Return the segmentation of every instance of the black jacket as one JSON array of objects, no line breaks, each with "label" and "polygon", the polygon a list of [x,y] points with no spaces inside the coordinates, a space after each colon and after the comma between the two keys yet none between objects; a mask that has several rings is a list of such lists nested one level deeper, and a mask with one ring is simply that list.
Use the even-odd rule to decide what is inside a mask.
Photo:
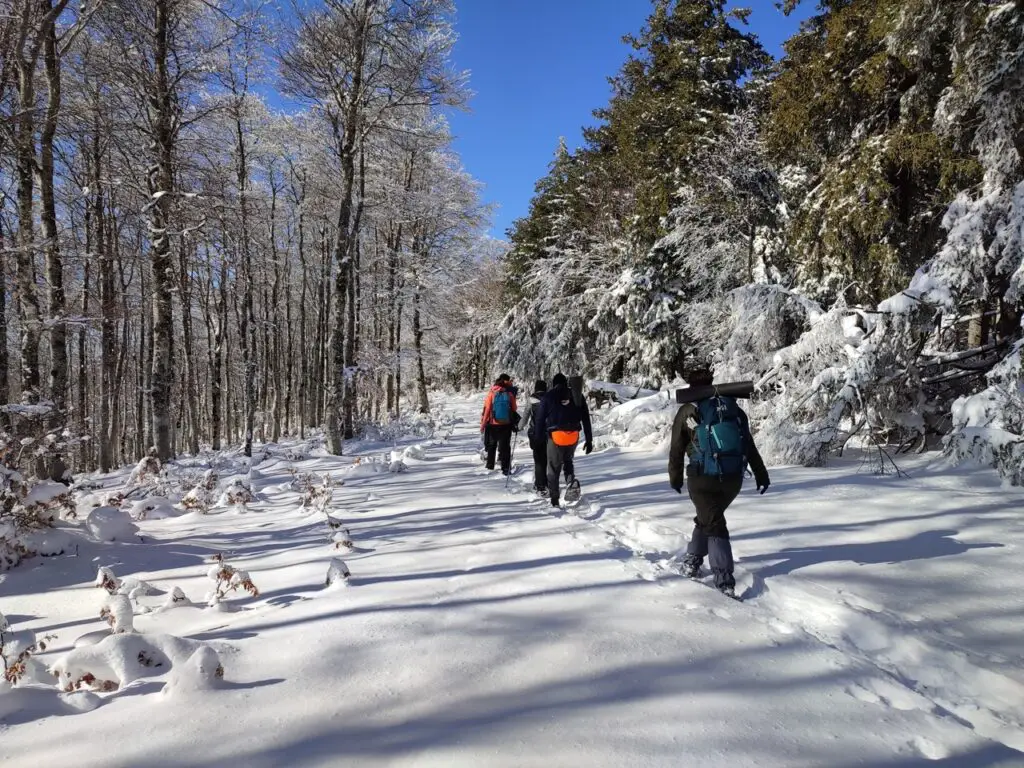
[{"label": "black jacket", "polygon": [[[693,431],[688,424],[688,420],[697,421],[696,415],[697,409],[696,404],[688,403],[679,408],[675,417],[672,428],[668,468],[670,484],[676,490],[682,489],[686,475],[687,457],[692,449],[694,436]],[[762,458],[757,449],[750,431],[747,415],[740,408],[740,426],[743,431],[744,443],[747,447],[745,457],[754,476],[758,488],[769,485],[769,476]]]},{"label": "black jacket", "polygon": [[578,431],[583,430],[586,443],[592,443],[592,426],[588,407],[584,399],[580,406],[575,403],[570,389],[565,386],[558,386],[548,391],[537,406],[534,416],[534,435],[541,436],[556,430]]}]

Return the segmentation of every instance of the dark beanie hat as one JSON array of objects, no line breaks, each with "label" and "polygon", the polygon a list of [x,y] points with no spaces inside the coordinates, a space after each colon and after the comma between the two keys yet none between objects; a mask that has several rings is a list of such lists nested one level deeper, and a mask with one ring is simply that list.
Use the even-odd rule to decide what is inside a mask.
[{"label": "dark beanie hat", "polygon": [[547,383],[543,380],[536,380],[534,387],[534,392],[547,392]]},{"label": "dark beanie hat", "polygon": [[567,379],[565,375],[561,373],[556,373],[552,379],[552,387],[567,386]]}]

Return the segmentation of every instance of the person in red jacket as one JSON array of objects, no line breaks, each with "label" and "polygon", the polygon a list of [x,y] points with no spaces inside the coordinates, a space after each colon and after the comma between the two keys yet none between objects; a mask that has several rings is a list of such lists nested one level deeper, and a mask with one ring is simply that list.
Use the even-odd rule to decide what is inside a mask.
[{"label": "person in red jacket", "polygon": [[509,476],[511,468],[511,435],[516,430],[519,419],[516,397],[516,391],[513,386],[512,379],[508,374],[501,374],[486,395],[481,418],[481,431],[483,435],[486,452],[486,469],[495,469],[495,453],[499,457],[502,473]]}]

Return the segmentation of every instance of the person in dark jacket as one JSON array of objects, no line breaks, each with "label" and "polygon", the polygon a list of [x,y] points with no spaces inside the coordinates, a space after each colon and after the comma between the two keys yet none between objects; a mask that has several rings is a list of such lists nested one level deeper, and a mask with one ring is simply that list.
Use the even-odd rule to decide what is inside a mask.
[{"label": "person in dark jacket", "polygon": [[551,506],[559,507],[559,478],[564,469],[567,487],[575,482],[574,457],[581,429],[585,437],[584,453],[589,454],[593,448],[593,437],[589,410],[584,398],[577,402],[569,388],[567,378],[561,372],[552,377],[552,387],[540,401],[534,419],[534,432],[545,439],[547,454],[547,485]]},{"label": "person in dark jacket", "polygon": [[541,400],[547,391],[547,383],[541,379],[535,382],[534,390],[523,409],[523,416],[519,427],[520,431],[526,431],[530,447],[532,451],[534,460],[534,491],[543,496],[548,495],[547,482],[547,453],[546,436],[537,434],[535,427],[535,416]]},{"label": "person in dark jacket", "polygon": [[[696,510],[693,532],[683,562],[683,575],[693,578],[698,576],[705,556],[709,556],[716,587],[730,596],[735,596],[734,564],[725,513],[742,488],[744,472],[714,475],[705,474],[695,439],[695,430],[699,423],[699,409],[695,403],[686,403],[677,411],[672,428],[668,470],[671,487],[679,494],[687,484],[689,496]],[[753,472],[757,488],[762,495],[770,485],[769,476],[749,429],[749,422],[745,413],[737,407],[745,462]],[[709,371],[699,371],[689,375],[690,386],[712,385],[712,377]]]},{"label": "person in dark jacket", "polygon": [[486,451],[486,468],[493,471],[497,452],[502,472],[506,477],[511,472],[511,440],[513,432],[517,430],[520,418],[517,412],[516,389],[513,385],[512,378],[507,374],[501,374],[490,389],[485,398],[480,427]]}]

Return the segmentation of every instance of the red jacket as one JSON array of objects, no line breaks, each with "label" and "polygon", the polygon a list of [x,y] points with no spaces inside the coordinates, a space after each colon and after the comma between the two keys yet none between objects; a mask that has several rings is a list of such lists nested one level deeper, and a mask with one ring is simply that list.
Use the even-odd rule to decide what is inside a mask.
[{"label": "red jacket", "polygon": [[483,432],[488,425],[495,423],[493,419],[492,407],[493,399],[496,393],[506,389],[510,398],[510,404],[512,412],[518,412],[517,403],[515,395],[511,388],[495,384],[489,390],[485,398],[483,410],[481,418],[481,432]]}]

